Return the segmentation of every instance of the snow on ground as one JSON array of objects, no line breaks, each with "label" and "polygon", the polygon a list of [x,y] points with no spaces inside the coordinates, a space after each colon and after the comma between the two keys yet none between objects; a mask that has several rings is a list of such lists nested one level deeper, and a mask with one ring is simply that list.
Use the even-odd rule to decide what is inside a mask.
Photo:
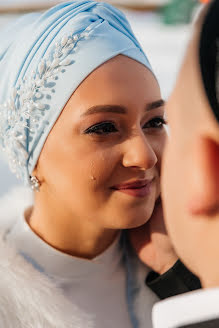
[{"label": "snow on ground", "polygon": [[[163,25],[160,18],[157,14],[152,13],[129,11],[125,11],[135,33],[143,47],[150,61],[160,83],[162,92],[164,98],[167,99],[174,84],[177,72],[184,53],[184,49],[191,32],[191,26],[177,26],[171,27]],[[1,155],[0,156],[0,196],[9,190],[14,185],[20,183],[10,172],[6,164]],[[0,18],[0,29],[9,21],[15,19],[19,15],[2,15]]]}]

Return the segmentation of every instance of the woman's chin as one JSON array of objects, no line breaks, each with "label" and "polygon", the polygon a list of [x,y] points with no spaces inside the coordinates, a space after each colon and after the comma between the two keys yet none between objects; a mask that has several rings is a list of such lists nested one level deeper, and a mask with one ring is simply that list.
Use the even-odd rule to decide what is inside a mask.
[{"label": "woman's chin", "polygon": [[136,221],[136,217],[135,220],[129,222],[125,228],[123,229],[131,229],[139,227],[143,225],[147,222],[149,221],[150,217],[148,218],[143,217],[145,218],[137,220]]},{"label": "woman's chin", "polygon": [[[131,199],[122,195],[121,198],[117,199],[113,206],[114,212],[112,216],[120,219],[112,222],[120,228],[118,229],[129,229],[136,228],[140,226],[145,224],[151,218],[154,208],[157,197],[157,191],[154,187],[149,196],[144,199]],[[116,213],[115,211],[116,208]]]},{"label": "woman's chin", "polygon": [[116,226],[114,226],[114,229],[119,229],[123,230],[127,229],[131,229],[139,227],[143,225],[148,221],[149,221],[150,217],[151,217],[151,213],[145,213],[145,215],[133,216],[128,215],[122,219],[121,217],[120,222],[116,222]]}]

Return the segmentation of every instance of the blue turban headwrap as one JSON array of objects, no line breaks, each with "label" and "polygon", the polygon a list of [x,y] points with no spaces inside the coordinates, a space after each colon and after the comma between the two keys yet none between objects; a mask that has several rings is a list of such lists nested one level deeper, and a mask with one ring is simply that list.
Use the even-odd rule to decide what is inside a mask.
[{"label": "blue turban headwrap", "polygon": [[46,139],[66,103],[81,82],[96,68],[113,57],[122,54],[131,58],[141,63],[151,70],[151,66],[140,45],[136,39],[126,18],[121,12],[110,5],[100,2],[85,0],[78,0],[59,4],[42,14],[38,13],[27,14],[2,31],[0,35],[0,139],[2,147],[6,154],[12,171],[26,182],[30,182],[30,176],[36,164]]}]

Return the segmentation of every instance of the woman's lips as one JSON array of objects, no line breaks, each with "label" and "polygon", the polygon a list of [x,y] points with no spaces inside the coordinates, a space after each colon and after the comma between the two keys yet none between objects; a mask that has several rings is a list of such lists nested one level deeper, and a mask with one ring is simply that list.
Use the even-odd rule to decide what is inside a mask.
[{"label": "woman's lips", "polygon": [[151,185],[154,179],[150,180],[138,180],[128,183],[117,185],[111,188],[114,189],[114,190],[122,192],[135,197],[139,197],[141,198],[146,196],[150,193],[151,187]]}]

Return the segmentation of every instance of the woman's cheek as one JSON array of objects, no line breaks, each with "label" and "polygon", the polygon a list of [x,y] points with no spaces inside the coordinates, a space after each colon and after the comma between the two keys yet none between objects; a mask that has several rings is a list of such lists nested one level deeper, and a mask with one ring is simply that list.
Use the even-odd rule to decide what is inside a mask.
[{"label": "woman's cheek", "polygon": [[96,183],[96,185],[104,183],[106,183],[111,179],[114,169],[116,160],[115,159],[111,151],[104,152],[103,150],[103,152],[99,152],[95,154],[95,159],[93,159],[90,163],[90,177],[92,181]]}]

